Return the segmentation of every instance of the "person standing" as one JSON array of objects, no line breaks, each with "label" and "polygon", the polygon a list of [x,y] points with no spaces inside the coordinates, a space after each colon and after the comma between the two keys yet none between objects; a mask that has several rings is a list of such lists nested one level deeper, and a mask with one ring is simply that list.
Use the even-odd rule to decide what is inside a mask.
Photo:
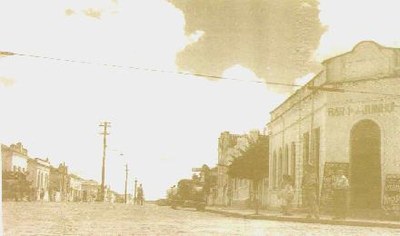
[{"label": "person standing", "polygon": [[335,214],[333,219],[344,219],[346,218],[347,210],[347,191],[349,188],[349,182],[347,178],[344,174],[344,170],[337,170],[333,183],[333,194]]},{"label": "person standing", "polygon": [[139,205],[143,205],[144,201],[144,194],[142,184],[140,184],[140,186],[138,188],[137,192],[137,196],[139,204]]},{"label": "person standing", "polygon": [[282,213],[285,215],[291,215],[290,211],[292,203],[294,196],[294,192],[292,180],[290,176],[288,175],[284,175],[283,178],[281,194],[282,206]]},{"label": "person standing", "polygon": [[312,165],[308,164],[306,166],[302,181],[302,188],[303,192],[304,200],[303,204],[307,207],[307,218],[311,218],[313,216],[317,219],[319,219],[319,208],[317,202],[317,177],[314,169]]}]

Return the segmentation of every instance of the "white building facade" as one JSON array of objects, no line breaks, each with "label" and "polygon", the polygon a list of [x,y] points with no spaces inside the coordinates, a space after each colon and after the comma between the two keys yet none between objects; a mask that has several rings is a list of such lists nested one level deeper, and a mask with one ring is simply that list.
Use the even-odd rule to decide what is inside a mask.
[{"label": "white building facade", "polygon": [[318,196],[322,206],[328,201],[330,192],[329,183],[332,172],[330,168],[335,165],[345,169],[346,174],[350,181],[350,207],[364,209],[369,208],[378,209],[394,207],[400,209],[400,192],[392,191],[400,179],[400,142],[398,138],[400,133],[400,49],[394,48],[387,48],[370,41],[357,44],[352,51],[327,60],[323,62],[324,69],[308,83],[297,91],[271,113],[271,122],[267,125],[270,138],[270,171],[268,204],[273,207],[278,207],[280,203],[278,196],[283,174],[293,176],[295,193],[294,205],[300,207],[302,203],[301,183],[305,164],[313,164],[319,181]]},{"label": "white building facade", "polygon": [[9,146],[9,147],[5,145],[1,145],[2,153],[2,169],[3,171],[24,172],[24,174],[27,170],[28,162],[28,158],[29,160],[27,149],[25,149],[21,143],[17,143]]},{"label": "white building facade", "polygon": [[28,162],[28,179],[31,181],[33,190],[33,195],[34,193],[33,199],[47,201],[49,201],[49,188],[50,182],[49,178],[50,174],[50,163],[48,159],[44,159],[37,158],[33,159],[29,159]]}]

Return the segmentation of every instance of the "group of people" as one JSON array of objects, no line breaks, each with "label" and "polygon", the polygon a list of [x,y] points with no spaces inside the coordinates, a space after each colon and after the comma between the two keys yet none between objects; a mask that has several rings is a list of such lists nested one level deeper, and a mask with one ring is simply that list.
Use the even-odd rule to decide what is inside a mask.
[{"label": "group of people", "polygon": [[[307,218],[313,218],[319,219],[319,205],[317,197],[318,185],[317,174],[316,176],[315,168],[311,165],[307,165],[302,180],[303,204],[307,209]],[[333,179],[332,185],[333,195],[333,203],[334,215],[333,219],[345,219],[347,212],[347,192],[349,188],[349,182],[347,178],[342,170],[337,170]],[[281,200],[282,213],[285,215],[291,215],[291,209],[292,203],[294,199],[294,186],[291,176],[287,175],[283,175],[281,186],[281,190],[279,196]]]}]

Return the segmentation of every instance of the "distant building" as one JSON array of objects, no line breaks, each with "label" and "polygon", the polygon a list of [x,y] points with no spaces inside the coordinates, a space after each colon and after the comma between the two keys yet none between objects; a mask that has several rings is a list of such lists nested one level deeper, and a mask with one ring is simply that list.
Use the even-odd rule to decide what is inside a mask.
[{"label": "distant building", "polygon": [[68,189],[69,183],[68,168],[65,164],[64,162],[57,167],[58,168],[51,166],[50,171],[50,183],[49,190],[50,200],[53,201],[59,202],[60,201],[67,201]]},{"label": "distant building", "polygon": [[207,198],[207,204],[212,206],[217,205],[218,191],[218,187],[217,183],[218,179],[218,167],[215,167],[211,168],[208,174],[209,181],[211,182],[210,185],[209,194]]},{"label": "distant building", "polygon": [[104,201],[105,202],[115,203],[117,200],[118,193],[115,192],[111,190],[110,186],[105,186]]},{"label": "distant building", "polygon": [[217,179],[217,195],[216,204],[221,205],[229,205],[230,203],[229,201],[232,197],[232,186],[231,182],[227,173],[228,171],[228,167],[232,158],[230,154],[232,150],[235,146],[237,142],[237,140],[240,135],[232,134],[227,131],[222,132],[218,140],[218,157],[217,170],[218,174]]},{"label": "distant building", "polygon": [[2,171],[13,171],[26,172],[28,168],[28,158],[29,160],[27,149],[26,150],[20,142],[19,143],[10,145],[9,147],[5,145],[1,145],[2,159]]},{"label": "distant building", "polygon": [[44,159],[37,158],[33,159],[29,159],[28,162],[28,178],[32,183],[33,192],[31,193],[33,194],[32,199],[37,200],[49,201],[49,185],[50,167],[50,163],[48,159]]},{"label": "distant building", "polygon": [[[229,166],[234,159],[240,156],[241,152],[245,150],[249,145],[252,142],[256,141],[262,134],[257,130],[253,130],[246,134],[241,135],[235,134],[231,134],[228,132],[224,132],[220,135],[218,148],[217,181],[217,185],[216,189],[217,195],[215,203],[219,205],[247,205],[252,198],[254,197],[252,181],[246,179],[230,178],[227,173],[229,168]],[[259,199],[264,199],[264,185],[269,185],[265,179],[260,187],[259,195]],[[266,203],[266,201],[262,201],[263,204]]]},{"label": "distant building", "polygon": [[82,201],[82,185],[83,179],[80,177],[74,174],[69,174],[68,196],[68,201],[74,202],[78,202]]},{"label": "distant building", "polygon": [[98,196],[99,187],[100,187],[98,182],[94,180],[83,180],[81,184],[82,192],[82,200],[85,202],[95,202]]},{"label": "distant building", "polygon": [[305,166],[309,164],[314,167],[313,171],[318,178],[318,183],[317,193],[322,206],[328,203],[332,191],[330,179],[335,168],[342,168],[349,179],[350,183],[349,195],[350,205],[353,209],[388,209],[395,207],[400,211],[400,191],[398,187],[400,176],[399,138],[400,134],[400,48],[390,48],[382,46],[370,41],[358,43],[350,52],[329,59],[323,62],[323,70],[304,86],[297,91],[271,112],[271,120],[268,125],[268,131],[270,138],[269,205],[279,207],[279,190],[283,174],[290,174],[293,178],[296,192],[294,202],[295,206],[302,206],[302,178],[306,170]]},{"label": "distant building", "polygon": [[27,150],[23,147],[21,143],[16,143],[18,144],[13,144],[9,147],[5,145],[1,145],[2,169],[2,197],[3,201],[10,200],[17,200],[29,199],[31,188],[30,190],[31,183],[27,179],[27,169],[28,161]]}]

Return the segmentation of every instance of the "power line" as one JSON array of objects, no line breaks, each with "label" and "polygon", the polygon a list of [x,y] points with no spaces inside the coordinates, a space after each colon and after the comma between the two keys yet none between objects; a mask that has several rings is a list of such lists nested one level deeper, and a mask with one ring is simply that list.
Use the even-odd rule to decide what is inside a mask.
[{"label": "power line", "polygon": [[246,80],[235,78],[219,76],[199,73],[195,73],[179,71],[171,71],[152,68],[141,67],[135,66],[125,66],[116,64],[104,63],[99,63],[87,61],[68,59],[52,57],[30,54],[11,52],[0,51],[0,56],[1,54],[8,55],[12,55],[24,57],[28,57],[40,59],[59,61],[89,65],[105,66],[106,67],[121,68],[139,70],[153,72],[184,75],[185,76],[193,76],[210,78],[215,79],[220,79],[236,81],[243,82],[247,82],[263,84],[277,85],[281,86],[294,87],[302,87],[302,85],[298,85],[289,83],[275,82],[270,81],[250,80]]},{"label": "power line", "polygon": [[[212,75],[199,73],[195,73],[179,71],[171,71],[152,68],[141,67],[137,66],[125,66],[116,64],[104,63],[99,63],[87,61],[68,59],[53,57],[30,54],[4,51],[0,51],[0,55],[9,56],[14,56],[29,57],[39,59],[59,61],[89,65],[105,66],[106,67],[121,68],[139,70],[151,72],[166,73],[171,74],[175,74],[187,76],[205,77],[207,78],[227,80],[242,82],[256,83],[261,84],[282,86],[300,88],[305,85],[300,85],[291,83],[287,83],[267,81],[253,80],[246,80],[235,78]],[[378,95],[391,96],[400,97],[400,94],[396,94],[384,93],[368,91],[354,90],[342,89],[338,89],[320,86],[317,87],[307,86],[314,90],[318,90],[332,92],[341,92],[365,94]]]}]

